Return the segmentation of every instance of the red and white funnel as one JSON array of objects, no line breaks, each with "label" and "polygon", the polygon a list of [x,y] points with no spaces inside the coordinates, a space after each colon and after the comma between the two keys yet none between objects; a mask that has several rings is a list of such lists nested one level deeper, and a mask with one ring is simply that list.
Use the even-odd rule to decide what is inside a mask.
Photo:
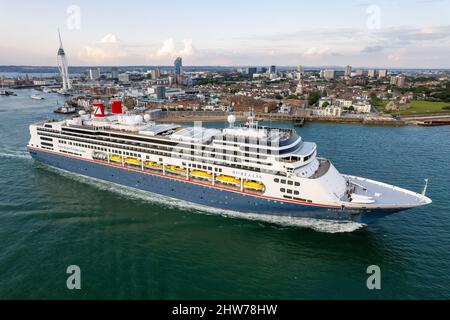
[{"label": "red and white funnel", "polygon": [[97,117],[105,117],[105,108],[103,103],[93,103],[92,105],[94,109],[94,116]]}]

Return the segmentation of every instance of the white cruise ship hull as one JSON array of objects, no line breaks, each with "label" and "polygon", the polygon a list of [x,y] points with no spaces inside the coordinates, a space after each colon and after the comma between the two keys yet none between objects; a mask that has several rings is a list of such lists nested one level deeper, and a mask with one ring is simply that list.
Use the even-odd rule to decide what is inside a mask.
[{"label": "white cruise ship hull", "polygon": [[51,166],[71,172],[121,185],[138,189],[210,207],[247,213],[257,213],[294,216],[345,221],[353,221],[367,224],[380,217],[417,206],[423,204],[421,199],[417,205],[413,204],[389,206],[374,206],[369,203],[353,203],[336,205],[336,204],[329,205],[303,202],[260,195],[222,186],[212,186],[205,182],[188,180],[183,177],[166,176],[161,173],[152,172],[89,159],[69,155],[65,155],[55,152],[38,148],[29,147],[30,153],[34,159]]}]

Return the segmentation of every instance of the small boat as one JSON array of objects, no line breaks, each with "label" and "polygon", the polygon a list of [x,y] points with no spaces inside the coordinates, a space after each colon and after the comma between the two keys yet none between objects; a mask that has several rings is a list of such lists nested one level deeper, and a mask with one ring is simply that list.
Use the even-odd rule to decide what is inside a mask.
[{"label": "small boat", "polygon": [[17,96],[17,94],[15,92],[6,90],[0,90],[0,96]]},{"label": "small boat", "polygon": [[33,94],[32,96],[31,94],[31,98],[37,100],[42,100],[45,98],[37,94]]},{"label": "small boat", "polygon": [[59,107],[53,111],[56,113],[65,114],[72,114],[76,113],[77,109],[76,107],[66,104],[63,106]]},{"label": "small boat", "polygon": [[261,183],[256,182],[252,181],[246,181],[243,183],[244,187],[244,188],[253,189],[259,191],[263,191],[264,189],[264,185]]},{"label": "small boat", "polygon": [[212,178],[212,174],[208,173],[204,171],[196,170],[194,170],[190,172],[190,174],[191,176],[199,178],[208,179],[208,180]]},{"label": "small boat", "polygon": [[169,166],[165,168],[168,169],[168,170],[180,173],[186,172],[186,169],[176,166],[172,165]]},{"label": "small boat", "polygon": [[111,161],[118,162],[122,162],[122,157],[121,157],[117,155],[111,155],[110,158]]},{"label": "small boat", "polygon": [[226,184],[239,185],[241,181],[242,180],[233,177],[224,175],[221,175],[217,177],[217,179],[218,181]]},{"label": "small boat", "polygon": [[141,161],[139,159],[128,157],[127,159],[126,157],[124,161],[129,164],[140,165],[141,165]]}]

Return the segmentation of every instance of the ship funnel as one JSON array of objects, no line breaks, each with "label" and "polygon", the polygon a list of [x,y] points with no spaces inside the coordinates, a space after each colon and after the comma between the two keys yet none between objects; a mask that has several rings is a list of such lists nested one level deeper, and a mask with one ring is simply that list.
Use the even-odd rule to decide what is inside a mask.
[{"label": "ship funnel", "polygon": [[94,116],[97,117],[105,117],[105,108],[103,103],[93,103],[92,105],[94,109]]},{"label": "ship funnel", "polygon": [[122,108],[122,102],[119,100],[113,100],[115,101],[111,101],[111,113],[114,114],[121,114],[123,113]]}]

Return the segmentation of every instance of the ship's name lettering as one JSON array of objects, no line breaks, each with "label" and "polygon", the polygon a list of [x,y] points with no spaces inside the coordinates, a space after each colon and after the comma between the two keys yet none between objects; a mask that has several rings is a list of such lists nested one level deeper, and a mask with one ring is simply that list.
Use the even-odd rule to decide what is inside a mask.
[{"label": "ship's name lettering", "polygon": [[233,170],[233,174],[237,176],[239,176],[247,178],[258,179],[262,179],[262,176],[259,174],[248,172],[244,172]]}]

